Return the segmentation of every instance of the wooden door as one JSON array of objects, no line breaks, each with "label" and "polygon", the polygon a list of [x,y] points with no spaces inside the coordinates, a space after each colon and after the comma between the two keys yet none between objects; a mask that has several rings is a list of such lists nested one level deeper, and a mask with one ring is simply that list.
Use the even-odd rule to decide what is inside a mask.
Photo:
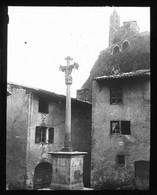
[{"label": "wooden door", "polygon": [[135,164],[135,184],[137,189],[146,190],[150,189],[149,188],[149,161],[136,161]]}]

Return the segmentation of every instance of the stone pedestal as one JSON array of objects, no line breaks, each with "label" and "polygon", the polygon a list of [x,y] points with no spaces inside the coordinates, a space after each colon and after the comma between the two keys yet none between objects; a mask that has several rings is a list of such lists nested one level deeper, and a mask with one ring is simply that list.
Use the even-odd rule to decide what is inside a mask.
[{"label": "stone pedestal", "polygon": [[56,190],[83,190],[84,186],[83,181],[83,159],[85,154],[87,154],[87,152],[80,152],[74,151],[76,152],[49,152],[50,155],[51,153],[52,161],[52,165],[53,169],[52,176],[52,180],[50,188]]}]

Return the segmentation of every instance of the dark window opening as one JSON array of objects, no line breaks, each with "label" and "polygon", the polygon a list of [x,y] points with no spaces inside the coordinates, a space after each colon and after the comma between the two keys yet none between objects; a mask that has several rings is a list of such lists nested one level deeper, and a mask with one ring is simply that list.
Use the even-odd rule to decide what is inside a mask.
[{"label": "dark window opening", "polygon": [[120,134],[120,126],[119,121],[111,121],[111,133],[110,131],[111,135],[114,134]]},{"label": "dark window opening", "polygon": [[48,129],[49,133],[49,138],[48,142],[51,143],[55,142],[54,141],[54,128],[50,128]]},{"label": "dark window opening", "polygon": [[126,135],[130,135],[131,134],[130,129],[130,121],[121,121],[121,134]]},{"label": "dark window opening", "polygon": [[125,155],[117,155],[116,157],[117,165],[124,166],[125,164]]},{"label": "dark window opening", "polygon": [[124,50],[129,46],[129,42],[128,41],[124,41],[122,45],[122,50]]},{"label": "dark window opening", "polygon": [[39,112],[46,113],[48,113],[48,102],[46,98],[40,97],[39,98]]},{"label": "dark window opening", "polygon": [[35,138],[35,143],[46,142],[46,133],[47,127],[36,126],[38,127],[36,127]]},{"label": "dark window opening", "polygon": [[119,46],[115,46],[113,49],[113,54],[115,54],[119,52]]},{"label": "dark window opening", "polygon": [[122,103],[122,88],[117,86],[118,87],[111,87],[110,90],[110,104],[117,104]]},{"label": "dark window opening", "polygon": [[110,121],[110,133],[111,135],[116,134],[127,135],[131,135],[130,125],[130,121]]}]

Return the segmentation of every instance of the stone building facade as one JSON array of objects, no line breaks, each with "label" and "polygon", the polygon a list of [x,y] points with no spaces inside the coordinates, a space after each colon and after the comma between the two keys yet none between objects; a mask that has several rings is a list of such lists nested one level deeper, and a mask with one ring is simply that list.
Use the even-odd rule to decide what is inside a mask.
[{"label": "stone building facade", "polygon": [[[150,32],[139,32],[139,28],[136,21],[128,21],[123,23],[123,26],[120,27],[120,18],[115,10],[110,18],[109,47],[101,51],[95,63],[90,72],[90,74],[80,90],[78,90],[77,98],[81,100],[88,99],[92,104],[92,122],[91,169],[91,187],[98,189],[114,189],[122,187],[144,189],[148,189],[149,183],[149,169],[150,147],[150,65]],[[111,104],[111,93],[113,96]],[[114,128],[116,130],[110,130]]]},{"label": "stone building facade", "polygon": [[[42,90],[14,84],[12,83],[8,83],[8,90],[13,94],[7,98],[7,136],[6,177],[7,182],[11,187],[9,188],[15,189],[19,188],[24,189],[35,189],[49,186],[51,182],[51,177],[53,172],[53,168],[51,162],[51,157],[48,152],[60,151],[64,144],[65,128],[64,130],[65,122],[65,102],[67,97],[43,90]],[[72,98],[72,143],[74,151],[83,151],[88,152],[84,161],[84,173],[83,177],[84,185],[88,187],[90,186],[90,160],[91,130],[91,104],[87,102],[82,101]]]},{"label": "stone building facade", "polygon": [[[145,167],[146,162],[149,166],[150,150],[150,70],[142,70],[134,72],[108,76],[96,77],[93,82],[92,95],[92,146],[91,177],[92,187],[97,188],[115,189],[121,186],[126,186],[131,189],[131,188],[148,189],[149,185],[149,167]],[[136,171],[136,164],[140,162],[140,166]]]}]

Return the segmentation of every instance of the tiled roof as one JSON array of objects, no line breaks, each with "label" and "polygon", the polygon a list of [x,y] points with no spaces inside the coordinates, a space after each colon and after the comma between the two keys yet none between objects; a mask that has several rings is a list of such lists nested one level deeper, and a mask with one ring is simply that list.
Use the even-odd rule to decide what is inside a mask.
[{"label": "tiled roof", "polygon": [[[47,95],[54,96],[52,97],[58,98],[64,100],[66,99],[66,96],[61,94],[56,94],[56,93],[45,90],[38,88],[36,88],[24,85],[12,83],[13,82],[8,82],[9,85],[12,85],[19,88],[23,88],[28,89],[35,92],[35,93]],[[71,98],[72,101],[77,102],[89,104],[91,104],[90,102],[77,99],[78,98]]]},{"label": "tiled roof", "polygon": [[102,80],[106,80],[121,79],[126,78],[137,77],[150,76],[150,70],[148,69],[144,70],[138,70],[134,72],[121,73],[112,75],[108,75],[97,77],[96,77],[93,79],[99,81]]}]

